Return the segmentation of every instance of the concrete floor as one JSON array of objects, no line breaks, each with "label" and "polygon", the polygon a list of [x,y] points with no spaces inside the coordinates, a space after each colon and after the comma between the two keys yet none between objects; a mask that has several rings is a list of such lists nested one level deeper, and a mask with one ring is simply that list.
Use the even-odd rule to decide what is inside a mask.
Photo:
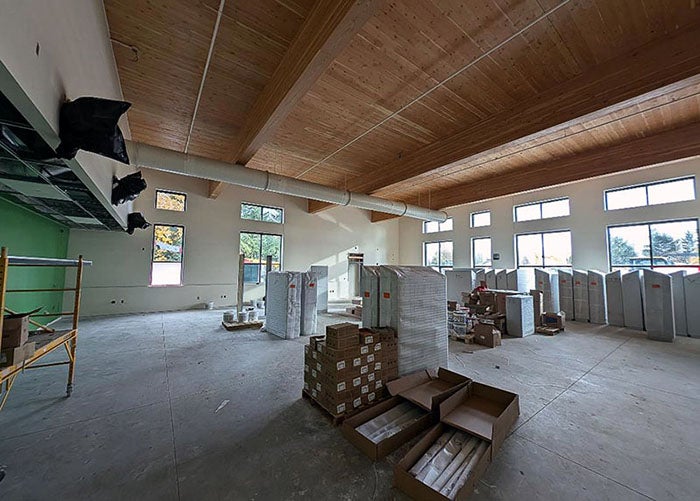
[{"label": "concrete floor", "polygon": [[[374,464],[346,442],[317,409],[300,399],[304,340],[286,341],[255,331],[229,332],[219,328],[220,312],[199,311],[89,319],[82,322],[75,390],[71,399],[64,398],[65,367],[29,371],[19,378],[0,419],[0,463],[7,466],[7,477],[0,485],[2,501],[52,499],[229,500],[328,499],[340,500],[407,499],[392,488],[392,468],[409,446]],[[700,487],[700,340],[681,338],[671,345],[646,340],[641,332],[571,322],[563,335],[505,339],[500,348],[479,350],[460,343],[451,344],[450,368],[473,378],[520,394],[521,415],[516,427],[478,487],[474,499],[698,499]],[[348,319],[326,316],[323,324]]]}]

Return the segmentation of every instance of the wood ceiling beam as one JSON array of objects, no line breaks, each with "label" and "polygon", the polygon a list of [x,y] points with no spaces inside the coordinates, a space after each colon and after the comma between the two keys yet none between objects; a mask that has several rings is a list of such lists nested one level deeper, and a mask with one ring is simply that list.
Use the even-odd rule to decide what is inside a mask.
[{"label": "wood ceiling beam", "polygon": [[375,12],[383,0],[317,0],[272,76],[257,98],[249,111],[234,148],[228,156],[227,160],[234,163],[246,164],[265,143],[269,141],[278,128],[300,100]]},{"label": "wood ceiling beam", "polygon": [[329,208],[335,207],[337,205],[329,203],[310,199],[307,199],[307,213],[313,214],[321,212]]},{"label": "wood ceiling beam", "polygon": [[595,177],[700,155],[700,121],[681,127],[645,137],[563,158],[549,162],[534,164],[513,172],[505,173],[495,179],[487,178],[464,183],[432,193],[432,202],[435,207],[445,208],[488,199]]},{"label": "wood ceiling beam", "polygon": [[520,104],[515,108],[498,114],[451,136],[430,144],[391,163],[372,174],[359,178],[348,186],[348,190],[382,196],[383,189],[442,167],[459,164],[467,159],[507,145],[512,145],[539,137],[593,118],[610,114],[636,100],[648,99],[655,92],[667,92],[670,86],[700,73],[700,52],[697,48],[697,42],[700,38],[700,26],[693,26],[659,42],[648,44],[623,57],[612,60]]},{"label": "wood ceiling beam", "polygon": [[372,223],[375,223],[388,220],[394,219],[400,217],[400,216],[393,214],[383,213],[381,212],[371,211],[370,218]]}]

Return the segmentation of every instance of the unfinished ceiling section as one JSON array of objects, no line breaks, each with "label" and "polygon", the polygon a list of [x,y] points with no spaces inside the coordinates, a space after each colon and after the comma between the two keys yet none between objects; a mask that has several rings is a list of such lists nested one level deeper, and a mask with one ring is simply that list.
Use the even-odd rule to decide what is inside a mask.
[{"label": "unfinished ceiling section", "polygon": [[[572,1],[539,0],[437,1],[332,2],[304,0],[240,2],[213,0],[144,3],[136,0],[106,0],[106,9],[125,98],[135,104],[129,114],[134,141],[221,160],[329,186],[435,209],[647,165],[680,157],[700,154],[696,139],[700,120],[700,9],[691,2],[671,0]],[[474,188],[498,175],[499,190],[478,191]],[[311,212],[330,205],[310,201]]]}]

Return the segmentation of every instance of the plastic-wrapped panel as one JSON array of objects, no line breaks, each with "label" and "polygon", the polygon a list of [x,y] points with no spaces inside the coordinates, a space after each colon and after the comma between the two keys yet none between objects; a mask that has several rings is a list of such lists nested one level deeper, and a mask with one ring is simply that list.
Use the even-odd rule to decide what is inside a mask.
[{"label": "plastic-wrapped panel", "polygon": [[622,283],[622,274],[619,270],[605,275],[605,290],[606,296],[607,318],[610,325],[623,327],[625,325],[624,318]]},{"label": "plastic-wrapped panel", "polygon": [[605,277],[604,273],[593,270],[588,270],[588,286],[589,308],[589,322],[597,324],[606,324],[606,300]]},{"label": "plastic-wrapped panel", "polygon": [[488,289],[496,289],[496,271],[497,270],[491,269],[485,272],[485,278],[487,284]]},{"label": "plastic-wrapped panel", "polygon": [[378,266],[363,266],[362,270],[361,279],[362,309],[362,326],[366,328],[380,327],[379,309],[380,269]]},{"label": "plastic-wrapped panel", "polygon": [[299,338],[300,330],[302,274],[298,272],[269,272],[267,276],[267,298],[266,329],[269,333],[285,339]]},{"label": "plastic-wrapped panel", "polygon": [[587,271],[579,270],[573,270],[573,277],[574,301],[574,317],[576,321],[585,322],[589,320],[588,280],[588,275]]},{"label": "plastic-wrapped panel", "polygon": [[535,285],[534,289],[539,290],[543,292],[543,308],[544,312],[556,313],[560,311],[559,298],[559,290],[558,273],[555,271],[551,271],[538,268],[534,270],[535,278]]},{"label": "plastic-wrapped panel", "polygon": [[693,273],[695,274],[687,275],[684,279],[685,305],[686,312],[687,332],[690,337],[700,338],[700,273]]},{"label": "plastic-wrapped panel", "polygon": [[574,307],[574,300],[573,277],[572,271],[560,269],[558,273],[559,289],[559,295],[560,311],[564,312],[566,316],[566,320],[575,320]]},{"label": "plastic-wrapped panel", "polygon": [[644,293],[644,315],[647,334],[647,338],[654,340],[672,342],[674,338],[674,324],[673,301],[671,286],[671,277],[665,274],[645,269],[643,271]]},{"label": "plastic-wrapped panel", "polygon": [[474,284],[476,274],[474,270],[461,269],[445,270],[447,294],[447,300],[450,301],[462,302],[462,292],[471,292],[476,287]]},{"label": "plastic-wrapped panel", "polygon": [[685,269],[668,274],[671,278],[671,287],[673,299],[674,314],[675,332],[676,336],[687,336],[688,334],[685,298],[685,290],[684,281],[686,274]]},{"label": "plastic-wrapped panel", "polygon": [[447,321],[445,276],[429,267],[380,266],[380,322],[382,327],[389,326],[396,330],[398,338],[398,367],[400,376],[422,369],[447,366],[448,353]]},{"label": "plastic-wrapped panel", "polygon": [[522,337],[534,334],[535,330],[534,319],[534,308],[533,297],[529,295],[510,295],[506,297],[506,326],[508,335],[516,337]]},{"label": "plastic-wrapped panel", "polygon": [[631,329],[640,330],[644,330],[643,295],[643,289],[640,271],[632,271],[622,275],[622,285],[623,307],[624,326]]},{"label": "plastic-wrapped panel", "polygon": [[310,271],[316,274],[317,280],[317,311],[326,313],[328,310],[328,266],[323,266],[320,265],[316,266],[311,266]]},{"label": "plastic-wrapped panel", "polygon": [[486,280],[486,270],[482,269],[479,269],[476,273],[476,282],[475,287],[481,285],[481,282],[485,282]]},{"label": "plastic-wrapped panel", "polygon": [[518,290],[517,270],[506,270],[506,286],[507,290],[516,291]]},{"label": "plastic-wrapped panel", "polygon": [[500,290],[506,290],[507,288],[507,271],[504,269],[498,269],[500,270],[496,270],[496,288]]},{"label": "plastic-wrapped panel", "polygon": [[318,295],[317,278],[315,272],[306,272],[302,274],[301,301],[300,335],[304,336],[308,336],[317,334],[317,301]]}]

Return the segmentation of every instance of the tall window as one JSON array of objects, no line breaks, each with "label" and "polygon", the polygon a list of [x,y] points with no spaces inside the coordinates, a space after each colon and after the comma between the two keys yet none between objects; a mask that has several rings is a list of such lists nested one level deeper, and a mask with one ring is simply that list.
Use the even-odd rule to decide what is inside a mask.
[{"label": "tall window", "polygon": [[492,267],[492,254],[491,237],[479,237],[477,238],[472,238],[472,261],[474,267]]},{"label": "tall window", "polygon": [[446,221],[440,223],[436,221],[425,221],[423,224],[423,233],[432,233],[448,231],[453,231],[453,218],[449,217]]},{"label": "tall window", "polygon": [[283,223],[284,217],[284,213],[283,209],[279,208],[243,203],[241,205],[241,218],[243,219],[260,221],[274,223]]},{"label": "tall window", "polygon": [[514,207],[514,221],[519,222],[566,216],[570,216],[570,205],[568,197],[562,199],[538,202],[520,205]]},{"label": "tall window", "polygon": [[157,209],[185,212],[186,208],[186,195],[187,194],[163,190],[156,190],[156,196],[155,205]]},{"label": "tall window", "polygon": [[611,270],[628,270],[644,268],[658,269],[663,272],[671,272],[685,269],[691,273],[700,271],[700,252],[698,248],[699,231],[698,218],[679,221],[646,223],[630,225],[608,227],[608,238],[610,266]]},{"label": "tall window", "polygon": [[182,285],[182,266],[184,250],[184,227],[177,225],[169,225],[155,224],[153,234],[153,248],[150,284],[154,286],[175,285]]},{"label": "tall window", "polygon": [[244,266],[244,283],[260,283],[264,281],[266,271],[265,267],[266,257],[272,255],[272,270],[279,270],[282,256],[282,235],[246,232],[240,232],[240,252],[245,255]]},{"label": "tall window", "polygon": [[439,242],[424,242],[424,265],[429,266],[442,273],[446,270],[452,269],[453,265],[453,241],[441,241]]},{"label": "tall window", "polygon": [[470,218],[472,228],[490,226],[491,222],[491,211],[487,210],[488,211],[483,211],[479,212],[471,213]]},{"label": "tall window", "polygon": [[606,190],[605,195],[605,204],[606,210],[615,210],[636,207],[692,200],[696,199],[695,184],[695,177],[689,177],[681,179],[661,181],[642,185]]},{"label": "tall window", "polygon": [[516,235],[516,248],[518,267],[568,267],[572,266],[571,231],[558,231],[556,232],[548,232]]}]

